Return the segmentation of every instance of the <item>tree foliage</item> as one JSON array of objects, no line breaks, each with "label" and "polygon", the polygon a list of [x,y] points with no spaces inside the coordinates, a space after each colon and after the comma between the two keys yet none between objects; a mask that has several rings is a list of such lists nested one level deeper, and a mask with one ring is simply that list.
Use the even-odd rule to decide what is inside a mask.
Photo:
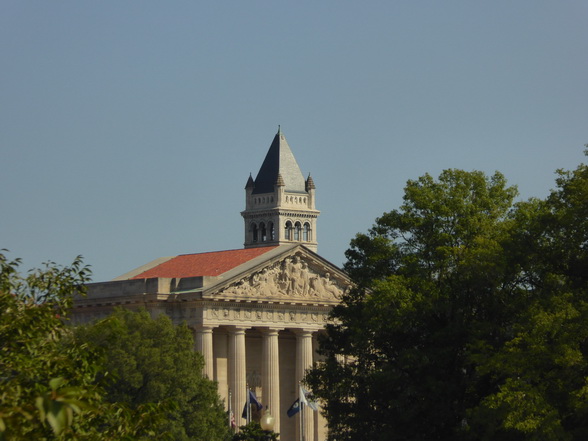
[{"label": "tree foliage", "polygon": [[489,353],[480,352],[479,371],[490,376],[498,385],[497,389],[482,399],[481,404],[471,412],[473,425],[486,427],[489,421],[496,421],[501,429],[523,435],[521,439],[544,440],[582,440],[588,438],[588,184],[588,167],[582,164],[572,171],[558,170],[557,187],[544,201],[532,201],[519,205],[516,214],[518,228],[513,239],[516,263],[520,265],[523,291],[527,298],[526,304],[513,328],[512,337],[501,347]]},{"label": "tree foliage", "polygon": [[244,426],[241,426],[239,432],[233,435],[230,441],[278,441],[279,435],[272,431],[267,431],[263,430],[259,422],[253,421],[248,424]]},{"label": "tree foliage", "polygon": [[144,439],[203,440],[228,440],[228,425],[214,384],[201,376],[202,358],[192,350],[193,342],[186,326],[175,327],[165,315],[153,321],[147,312],[117,311],[112,317],[76,330],[66,324],[74,296],[83,294],[90,272],[79,257],[68,268],[49,263],[41,270],[32,271],[25,278],[18,273],[19,258],[9,262],[4,253],[0,256],[0,440],[140,440]]},{"label": "tree foliage", "polygon": [[445,170],[436,181],[429,174],[407,183],[402,206],[381,216],[367,234],[359,234],[351,241],[346,268],[357,286],[332,313],[336,324],[330,325],[320,347],[326,359],[306,377],[315,392],[323,400],[332,440],[356,440],[499,439],[506,440],[585,439],[588,417],[587,353],[588,321],[586,317],[588,224],[588,169],[583,165],[573,172],[559,172],[557,187],[547,199],[514,204],[517,193],[498,172],[489,178],[480,172]]},{"label": "tree foliage", "polygon": [[175,440],[225,440],[229,435],[228,422],[215,383],[202,376],[203,360],[201,355],[193,350],[193,338],[187,326],[174,326],[168,316],[162,314],[153,320],[146,310],[136,312],[125,309],[118,309],[107,318],[87,326],[79,327],[75,336],[93,349],[102,353],[104,367],[109,376],[102,379],[109,402],[127,402],[133,410],[148,403],[165,403],[169,405],[165,420],[158,425],[156,433],[166,435]]},{"label": "tree foliage", "polygon": [[5,254],[0,254],[0,439],[12,440],[77,439],[138,439],[151,433],[149,426],[158,419],[157,409],[150,407],[141,408],[138,412],[132,412],[121,403],[110,404],[104,400],[105,391],[96,383],[101,367],[95,352],[85,345],[79,345],[74,341],[71,329],[65,325],[74,295],[83,293],[90,272],[79,257],[69,267],[61,267],[49,262],[43,269],[30,272],[25,278],[18,273],[20,259],[8,260]]}]

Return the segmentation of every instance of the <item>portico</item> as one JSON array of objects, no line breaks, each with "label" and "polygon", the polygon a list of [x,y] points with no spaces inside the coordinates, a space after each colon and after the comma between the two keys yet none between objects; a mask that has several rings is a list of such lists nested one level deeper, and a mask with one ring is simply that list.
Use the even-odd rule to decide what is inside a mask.
[{"label": "portico", "polygon": [[[319,330],[299,328],[293,329],[281,329],[273,327],[250,327],[229,325],[225,326],[212,327],[210,332],[195,330],[196,348],[204,348],[210,345],[211,350],[201,350],[205,359],[205,375],[221,384],[225,383],[227,387],[218,391],[233,411],[237,424],[245,424],[240,415],[246,400],[246,388],[253,390],[261,403],[271,412],[275,419],[274,431],[282,433],[282,419],[284,428],[294,432],[299,428],[295,418],[290,420],[286,415],[286,411],[297,397],[298,383],[302,380],[304,372],[311,367],[315,355],[313,343]],[[317,424],[324,424],[314,412],[306,412],[304,426],[308,432],[305,439],[313,440],[315,418]],[[294,357],[283,354],[291,352],[294,346]],[[280,381],[282,372],[286,381]],[[295,376],[289,375],[294,370]],[[253,361],[248,364],[248,359]]]}]

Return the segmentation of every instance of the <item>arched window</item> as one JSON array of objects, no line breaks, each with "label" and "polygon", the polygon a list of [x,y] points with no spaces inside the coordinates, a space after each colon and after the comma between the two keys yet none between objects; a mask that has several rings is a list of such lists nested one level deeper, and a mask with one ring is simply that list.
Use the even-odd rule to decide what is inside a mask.
[{"label": "arched window", "polygon": [[303,235],[303,240],[306,242],[310,242],[308,241],[312,240],[310,226],[309,222],[304,224]]},{"label": "arched window", "polygon": [[253,242],[257,242],[258,240],[258,229],[256,224],[252,222],[251,226],[252,238]]},{"label": "arched window", "polygon": [[285,225],[285,239],[291,241],[292,239],[292,223],[289,221],[287,221]]},{"label": "arched window", "polygon": [[296,222],[295,224],[294,235],[294,240],[296,241],[300,241],[301,239],[301,226],[300,222]]},{"label": "arched window", "polygon": [[267,233],[265,225],[266,224],[262,222],[259,227],[261,239],[262,242],[265,242],[267,239]]},{"label": "arched window", "polygon": [[275,241],[275,235],[274,226],[273,222],[268,222],[269,240],[271,241]]}]

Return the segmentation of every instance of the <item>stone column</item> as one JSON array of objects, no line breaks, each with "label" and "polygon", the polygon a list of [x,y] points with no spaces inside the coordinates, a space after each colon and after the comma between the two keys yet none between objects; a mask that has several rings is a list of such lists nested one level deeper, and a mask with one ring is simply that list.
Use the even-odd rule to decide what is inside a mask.
[{"label": "stone column", "polygon": [[225,329],[219,329],[214,334],[213,344],[215,381],[217,381],[219,394],[225,402],[226,410],[228,410],[229,402],[229,395],[228,391],[229,387],[228,366],[228,336]]},{"label": "stone column", "polygon": [[[306,370],[312,367],[313,360],[312,337],[312,331],[308,330],[300,330],[296,332],[296,383],[295,387],[297,397],[299,394],[299,385],[304,376]],[[302,426],[302,441],[314,441],[314,411],[307,406],[304,407]]]},{"label": "stone column", "polygon": [[279,330],[272,328],[262,329],[262,381],[263,403],[269,410],[275,420],[274,427],[274,431],[280,433],[280,417],[281,413],[280,406],[280,388],[279,365]]},{"label": "stone column", "polygon": [[200,325],[195,328],[195,349],[203,355],[204,361],[203,375],[211,380],[214,380],[214,369],[213,346],[213,326]]},{"label": "stone column", "polygon": [[[328,426],[326,418],[321,414],[320,410],[314,413],[314,435],[316,440],[326,439],[328,434]],[[317,353],[319,345],[318,340],[319,333],[324,333],[324,330],[314,333],[313,338],[313,351],[315,363],[316,362],[326,361],[324,360],[327,358]]]},{"label": "stone column", "polygon": [[246,401],[246,360],[245,333],[246,327],[228,327],[229,336],[228,341],[229,386],[232,397],[232,407],[235,417],[236,422],[238,427],[244,424],[241,418],[242,409]]}]

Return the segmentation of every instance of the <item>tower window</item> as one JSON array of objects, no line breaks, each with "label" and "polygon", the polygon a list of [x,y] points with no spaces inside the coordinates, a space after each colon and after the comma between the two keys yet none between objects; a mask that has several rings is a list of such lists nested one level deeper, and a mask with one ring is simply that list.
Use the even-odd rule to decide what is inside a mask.
[{"label": "tower window", "polygon": [[312,240],[311,233],[310,225],[309,223],[305,223],[304,225],[303,234],[303,240],[306,242],[308,242]]},{"label": "tower window", "polygon": [[292,223],[289,221],[287,221],[285,225],[285,239],[291,241],[292,239]]},{"label": "tower window", "polygon": [[261,222],[263,223],[260,223],[260,228],[259,226],[261,237],[261,241],[264,242],[267,240],[267,233],[265,223]]},{"label": "tower window", "polygon": [[301,226],[300,222],[296,222],[295,224],[294,235],[294,240],[296,241],[300,241],[301,237]]},{"label": "tower window", "polygon": [[270,241],[275,241],[275,235],[274,226],[273,222],[268,222],[269,238]]},{"label": "tower window", "polygon": [[258,229],[256,224],[252,222],[251,226],[252,238],[253,242],[257,242],[258,240]]}]

